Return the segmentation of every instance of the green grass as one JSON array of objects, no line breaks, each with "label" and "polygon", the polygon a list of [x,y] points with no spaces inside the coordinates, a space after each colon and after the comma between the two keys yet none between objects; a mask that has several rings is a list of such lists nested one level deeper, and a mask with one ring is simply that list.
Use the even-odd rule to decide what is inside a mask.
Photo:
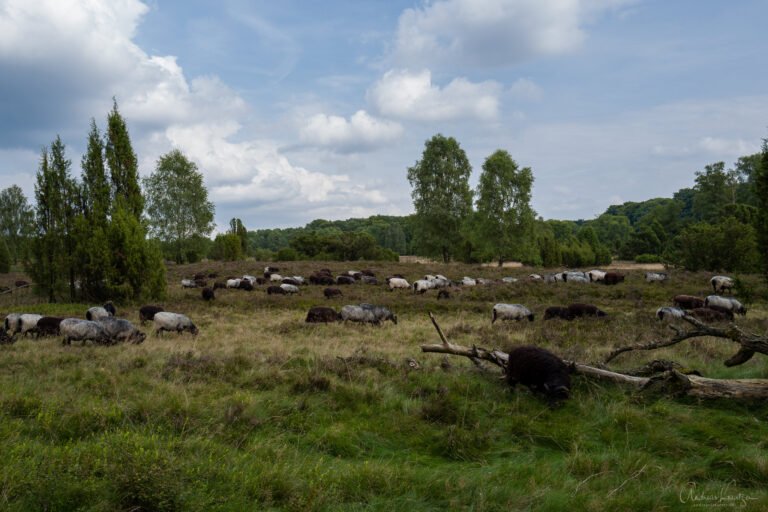
[{"label": "green grass", "polygon": [[[599,362],[616,346],[668,336],[656,323],[652,313],[677,293],[708,294],[708,274],[673,272],[670,284],[647,286],[638,270],[629,273],[626,283],[613,287],[590,285],[549,285],[527,282],[463,290],[447,301],[362,284],[344,288],[345,298],[326,301],[320,287],[304,287],[299,297],[269,297],[263,291],[218,291],[215,303],[203,303],[196,290],[181,290],[178,281],[198,271],[217,271],[222,275],[258,274],[263,264],[243,262],[236,264],[204,263],[170,269],[167,309],[189,314],[202,331],[198,337],[150,334],[143,345],[63,347],[58,339],[24,340],[0,348],[0,434],[4,444],[0,461],[0,510],[168,511],[263,510],[693,510],[741,495],[736,510],[765,510],[768,506],[768,404],[672,398],[574,376],[572,398],[555,410],[522,387],[509,391],[494,368],[485,373],[463,358],[421,353],[418,345],[438,341],[425,312],[433,311],[451,342],[507,349],[518,343],[535,343],[580,362]],[[631,369],[657,358],[672,359],[707,376],[722,378],[768,378],[766,358],[760,355],[741,367],[727,368],[721,363],[736,350],[727,340],[700,339],[652,352],[622,354],[610,366],[617,370]],[[387,305],[398,314],[399,323],[378,327],[351,325],[308,325],[303,322],[308,307],[319,304],[340,305],[364,301]],[[382,276],[399,271],[412,279],[431,270],[459,279],[464,275],[525,277],[531,270],[459,266],[358,263]],[[595,303],[611,314],[606,320],[541,321],[544,307],[577,301]],[[29,295],[1,298],[0,309],[83,316],[88,304],[43,304]],[[534,322],[490,325],[490,308],[496,302],[526,303],[538,316]],[[747,331],[766,333],[768,308],[758,301],[738,324]],[[306,275],[324,265],[339,271],[353,265],[296,262],[285,273]],[[118,305],[118,314],[138,322],[138,305]],[[765,288],[756,276],[740,276],[763,297]],[[408,358],[419,361],[419,370],[409,369]]]}]

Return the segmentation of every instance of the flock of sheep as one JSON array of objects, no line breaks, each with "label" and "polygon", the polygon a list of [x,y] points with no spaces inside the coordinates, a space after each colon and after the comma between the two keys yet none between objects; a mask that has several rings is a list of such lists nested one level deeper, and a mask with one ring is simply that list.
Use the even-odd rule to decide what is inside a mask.
[{"label": "flock of sheep", "polygon": [[[109,302],[101,306],[93,307],[86,310],[85,319],[75,318],[65,318],[26,313],[11,313],[5,317],[2,330],[0,330],[0,342],[11,343],[15,341],[16,334],[23,336],[33,336],[37,338],[47,336],[63,336],[62,345],[71,345],[71,341],[91,342],[95,344],[110,345],[126,342],[137,344],[145,340],[146,334],[142,332],[128,320],[116,317],[116,308]],[[160,306],[143,306],[140,310],[139,314],[142,325],[147,321],[153,321],[156,336],[164,331],[189,332],[196,336],[198,329],[186,315],[164,311]]]}]

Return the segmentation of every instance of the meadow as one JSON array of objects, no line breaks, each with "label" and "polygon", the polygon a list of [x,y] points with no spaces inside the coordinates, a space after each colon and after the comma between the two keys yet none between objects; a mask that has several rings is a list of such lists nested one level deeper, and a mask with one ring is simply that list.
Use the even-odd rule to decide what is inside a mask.
[{"label": "meadow", "polygon": [[[92,511],[399,510],[621,510],[768,509],[768,404],[723,400],[698,400],[627,388],[575,375],[570,399],[555,409],[522,386],[510,391],[496,368],[481,369],[465,358],[422,353],[419,345],[440,341],[426,313],[433,312],[450,342],[505,350],[522,343],[544,346],[566,359],[597,365],[614,347],[670,337],[653,315],[677,293],[709,295],[709,274],[672,270],[669,283],[646,284],[640,269],[626,271],[626,281],[616,286],[531,282],[524,278],[535,269],[433,264],[306,262],[277,263],[282,275],[307,275],[323,266],[336,271],[370,268],[381,278],[398,272],[411,280],[430,272],[453,278],[513,276],[521,281],[456,290],[451,299],[438,301],[434,290],[423,295],[360,284],[342,287],[344,298],[325,300],[322,286],[305,286],[297,296],[267,296],[264,285],[251,292],[219,289],[213,303],[201,301],[200,290],[180,288],[180,280],[199,272],[227,275],[261,274],[265,263],[245,261],[232,263],[206,262],[169,268],[166,310],[187,313],[201,330],[198,336],[150,333],[141,345],[62,346],[60,338],[24,339],[0,347],[0,510]],[[669,359],[714,378],[768,378],[768,358],[758,355],[744,365],[728,368],[721,364],[737,350],[728,340],[699,338],[657,351],[622,354],[609,367],[627,372],[654,359]],[[310,306],[356,304],[361,301],[385,305],[398,315],[397,325],[307,324],[303,320]],[[759,276],[743,275],[739,292],[750,312],[735,322],[747,332],[768,333],[767,289]],[[90,304],[48,304],[25,290],[0,296],[0,313],[23,312],[82,317]],[[610,314],[606,319],[542,320],[546,306],[591,302]],[[491,306],[498,302],[523,303],[538,315],[534,322],[491,323]],[[119,304],[118,315],[138,323],[138,304]],[[0,279],[12,282],[20,273]]]}]

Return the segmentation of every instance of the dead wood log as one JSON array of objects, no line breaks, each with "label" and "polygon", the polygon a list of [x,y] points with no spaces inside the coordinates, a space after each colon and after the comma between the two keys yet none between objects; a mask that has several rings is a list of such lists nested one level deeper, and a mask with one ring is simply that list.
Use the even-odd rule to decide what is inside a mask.
[{"label": "dead wood log", "polygon": [[[569,361],[563,361],[569,365],[573,365],[575,373],[600,380],[627,385],[640,390],[653,389],[662,391],[668,394],[689,396],[699,398],[725,398],[749,400],[758,399],[768,399],[768,379],[712,379],[694,375],[686,375],[673,369],[654,377],[641,377],[624,374]],[[456,355],[490,362],[504,369],[509,357],[508,353],[498,350],[490,350],[476,346],[468,347],[451,343],[446,339],[433,315],[428,313],[442,341],[438,344],[429,344],[421,345],[421,351]]]},{"label": "dead wood log", "polygon": [[712,327],[686,314],[682,319],[695,326],[693,330],[688,331],[669,326],[678,333],[669,340],[657,341],[645,344],[637,344],[618,348],[612,351],[603,362],[608,363],[622,353],[637,350],[651,350],[671,346],[690,338],[706,336],[728,339],[742,346],[737,353],[723,363],[729,367],[742,364],[751,359],[755,353],[768,354],[768,337],[750,333],[746,333],[733,324],[726,329]]}]

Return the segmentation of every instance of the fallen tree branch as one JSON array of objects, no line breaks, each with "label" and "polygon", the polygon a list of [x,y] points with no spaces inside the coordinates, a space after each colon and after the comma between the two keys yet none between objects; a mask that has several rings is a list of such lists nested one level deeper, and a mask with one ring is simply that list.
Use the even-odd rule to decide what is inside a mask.
[{"label": "fallen tree branch", "polygon": [[[639,390],[650,389],[657,389],[669,394],[690,396],[700,398],[768,399],[768,379],[714,379],[685,374],[673,369],[654,377],[641,377],[623,374],[578,363],[565,361],[569,366],[573,365],[575,373],[600,380],[628,385]],[[440,336],[443,343],[421,345],[421,351],[448,354],[488,361],[504,369],[509,357],[508,353],[498,350],[489,350],[478,346],[468,347],[451,343],[446,339],[431,312],[430,317]]]},{"label": "fallen tree branch", "polygon": [[754,334],[746,333],[732,323],[726,330],[710,326],[686,314],[682,319],[693,325],[695,329],[688,331],[681,329],[675,329],[677,334],[669,340],[659,341],[643,344],[637,344],[618,348],[612,351],[605,359],[606,364],[622,353],[637,350],[653,350],[674,345],[690,338],[706,336],[728,339],[741,345],[740,350],[723,363],[729,367],[739,365],[744,363],[751,359],[755,353],[768,354],[768,337]]}]

